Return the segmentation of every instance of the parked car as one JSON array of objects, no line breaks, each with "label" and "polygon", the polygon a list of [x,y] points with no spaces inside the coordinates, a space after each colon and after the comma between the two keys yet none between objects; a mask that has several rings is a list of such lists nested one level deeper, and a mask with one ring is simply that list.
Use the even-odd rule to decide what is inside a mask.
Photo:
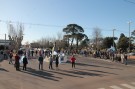
[{"label": "parked car", "polygon": [[127,59],[135,60],[135,53],[133,52],[128,54],[127,55]]}]

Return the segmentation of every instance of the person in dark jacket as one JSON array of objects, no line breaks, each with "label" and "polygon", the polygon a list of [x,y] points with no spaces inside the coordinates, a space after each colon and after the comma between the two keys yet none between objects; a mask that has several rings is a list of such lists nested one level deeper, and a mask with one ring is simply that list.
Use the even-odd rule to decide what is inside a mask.
[{"label": "person in dark jacket", "polygon": [[26,70],[27,68],[26,69],[28,62],[26,55],[25,55],[23,59],[23,70]]},{"label": "person in dark jacket", "polygon": [[52,63],[53,65],[53,61],[52,54],[49,59],[49,69],[53,69]]},{"label": "person in dark jacket", "polygon": [[19,63],[20,58],[18,54],[16,54],[15,59],[15,66],[17,71],[21,70],[20,69],[20,61]]},{"label": "person in dark jacket", "polygon": [[39,59],[38,57],[39,65],[39,71],[40,69],[43,70],[43,57],[40,53]]},{"label": "person in dark jacket", "polygon": [[58,70],[59,58],[58,54],[57,56],[56,54],[55,60],[56,66],[56,70]]}]

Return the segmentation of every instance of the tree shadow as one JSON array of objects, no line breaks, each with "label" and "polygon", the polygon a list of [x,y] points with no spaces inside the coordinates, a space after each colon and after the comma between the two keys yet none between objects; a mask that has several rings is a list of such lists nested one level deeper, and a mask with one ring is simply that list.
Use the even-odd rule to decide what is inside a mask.
[{"label": "tree shadow", "polygon": [[25,73],[39,77],[46,79],[56,81],[60,81],[58,80],[63,78],[59,77],[53,76],[53,74],[46,72],[48,71],[40,70],[36,70],[31,68],[27,68],[27,71],[20,71],[24,73]]},{"label": "tree shadow", "polygon": [[10,72],[8,70],[1,68],[0,67],[0,71]]}]

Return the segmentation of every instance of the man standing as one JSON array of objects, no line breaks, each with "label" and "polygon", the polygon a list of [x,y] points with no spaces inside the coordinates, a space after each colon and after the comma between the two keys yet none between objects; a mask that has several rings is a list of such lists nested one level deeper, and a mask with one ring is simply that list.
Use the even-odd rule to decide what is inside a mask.
[{"label": "man standing", "polygon": [[26,69],[28,62],[26,55],[25,55],[23,59],[23,70],[27,70]]},{"label": "man standing", "polygon": [[39,65],[39,71],[40,69],[43,70],[43,57],[40,53],[39,59],[38,57]]},{"label": "man standing", "polygon": [[50,55],[49,62],[49,69],[53,69],[52,64],[53,64],[53,60],[52,55]]}]

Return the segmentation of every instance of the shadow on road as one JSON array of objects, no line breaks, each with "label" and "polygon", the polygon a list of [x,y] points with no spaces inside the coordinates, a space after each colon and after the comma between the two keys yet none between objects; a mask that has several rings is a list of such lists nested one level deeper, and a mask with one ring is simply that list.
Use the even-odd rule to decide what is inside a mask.
[{"label": "shadow on road", "polygon": [[76,65],[83,66],[89,66],[96,67],[100,67],[105,68],[112,69],[123,70],[119,68],[114,68],[102,66],[90,64],[80,63],[76,63]]},{"label": "shadow on road", "polygon": [[67,76],[72,77],[83,78],[83,77],[71,74],[65,73],[63,72],[66,72],[62,70],[56,71],[49,71],[45,70],[48,72],[54,73]]},{"label": "shadow on road", "polygon": [[76,69],[82,70],[91,71],[101,73],[108,74],[117,75],[119,74],[107,72],[99,70],[94,70],[82,69],[78,68]]},{"label": "shadow on road", "polygon": [[10,72],[8,70],[1,68],[0,67],[0,71]]},{"label": "shadow on road", "polygon": [[36,70],[31,68],[27,68],[27,71],[21,71],[21,72],[33,75],[39,77],[46,79],[56,81],[60,81],[57,79],[63,79],[61,77],[57,77],[53,76],[54,75],[43,70],[42,71],[40,70]]},{"label": "shadow on road", "polygon": [[97,76],[101,77],[106,75],[94,73],[87,72],[83,70],[83,71],[79,69],[74,69],[74,71],[72,70],[73,71],[67,70],[60,70],[67,73],[69,73],[79,75],[83,76],[84,78],[84,75],[89,76]]}]

